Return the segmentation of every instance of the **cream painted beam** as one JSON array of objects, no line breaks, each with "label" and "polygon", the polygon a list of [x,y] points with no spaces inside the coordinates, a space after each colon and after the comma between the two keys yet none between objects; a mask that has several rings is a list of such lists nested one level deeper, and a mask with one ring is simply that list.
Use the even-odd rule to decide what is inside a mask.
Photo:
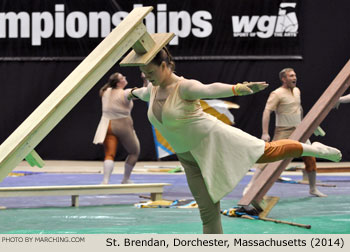
[{"label": "cream painted beam", "polygon": [[144,18],[154,7],[140,7],[133,10],[76,68],[32,113],[3,143],[0,147],[0,181],[7,176],[10,171],[18,165],[62,119],[84,96],[109,69],[116,64],[119,59],[141,38],[147,33],[145,25],[142,22]]},{"label": "cream painted beam", "polygon": [[5,197],[13,197],[36,196],[72,196],[72,206],[79,207],[79,195],[90,195],[113,194],[125,194],[146,193],[150,193],[152,200],[162,200],[163,188],[165,186],[169,186],[172,184],[166,183],[149,183],[147,184],[128,184],[106,185],[77,185],[55,186],[41,186],[19,187],[0,187],[0,198]]}]

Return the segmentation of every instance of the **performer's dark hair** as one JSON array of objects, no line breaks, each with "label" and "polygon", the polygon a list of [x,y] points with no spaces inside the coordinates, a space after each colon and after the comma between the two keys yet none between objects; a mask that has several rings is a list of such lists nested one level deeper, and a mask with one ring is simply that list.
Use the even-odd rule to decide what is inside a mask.
[{"label": "performer's dark hair", "polygon": [[160,66],[163,61],[166,62],[167,66],[173,71],[175,70],[175,63],[172,56],[169,51],[166,47],[163,47],[157,54],[151,62],[156,65]]},{"label": "performer's dark hair", "polygon": [[117,77],[121,74],[119,72],[115,72],[117,73],[112,74],[109,78],[108,82],[100,89],[99,93],[102,98],[102,96],[103,94],[107,88],[111,87],[112,89],[116,88],[118,81],[119,83],[119,78]]}]

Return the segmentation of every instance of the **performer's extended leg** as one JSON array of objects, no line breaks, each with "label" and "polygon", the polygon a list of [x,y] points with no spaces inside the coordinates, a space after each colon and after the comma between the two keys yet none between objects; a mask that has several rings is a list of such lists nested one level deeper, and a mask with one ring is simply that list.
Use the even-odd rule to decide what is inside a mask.
[{"label": "performer's extended leg", "polygon": [[312,156],[329,160],[336,162],[340,161],[342,157],[341,152],[337,149],[323,144],[318,142],[314,142],[310,145],[306,144],[302,144],[303,148],[303,151],[302,156]]},{"label": "performer's extended leg", "polygon": [[[292,133],[295,129],[295,127],[275,127],[274,136],[273,140],[271,141],[276,141],[282,139],[288,139],[288,138]],[[263,170],[264,170],[267,165],[267,164],[258,163],[260,164],[258,165],[257,165],[256,169],[252,177],[252,178],[248,184],[244,189],[242,194],[245,195],[246,193],[252,186],[256,180],[260,175],[262,171]]]},{"label": "performer's extended leg", "polygon": [[195,199],[198,205],[203,226],[203,234],[219,234],[223,233],[221,221],[220,206],[220,202],[214,203],[210,197],[202,175],[199,167],[197,163],[190,152],[185,153],[177,154],[178,158],[185,170],[186,175],[188,184],[193,196]]},{"label": "performer's extended leg", "polygon": [[268,163],[277,161],[288,158],[294,158],[304,156],[311,156],[326,159],[337,162],[341,160],[341,153],[338,149],[321,144],[322,143],[315,142],[311,145],[301,143],[297,141],[288,139],[284,139],[265,143],[265,149],[264,154],[258,159],[257,163]]},{"label": "performer's extended leg", "polygon": [[103,179],[102,184],[108,184],[109,180],[114,168],[114,161],[118,143],[117,138],[112,132],[111,128],[111,124],[109,124],[109,126],[106,137],[104,141],[105,158],[103,171],[104,175]]}]

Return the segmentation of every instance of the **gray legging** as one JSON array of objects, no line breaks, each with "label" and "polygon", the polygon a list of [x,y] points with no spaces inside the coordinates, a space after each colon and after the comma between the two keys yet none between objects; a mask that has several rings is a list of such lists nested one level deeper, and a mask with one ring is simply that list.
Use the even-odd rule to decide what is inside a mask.
[{"label": "gray legging", "polygon": [[185,170],[186,175],[188,184],[193,196],[195,199],[198,205],[203,226],[203,234],[221,234],[223,233],[221,221],[220,206],[220,201],[214,204],[210,197],[198,164],[197,163],[190,152],[183,153],[177,153],[178,158]]},{"label": "gray legging", "polygon": [[[133,122],[131,118],[132,117],[124,117],[126,118],[115,119],[111,120],[111,130],[113,135],[117,137],[118,141],[121,143],[128,153],[129,154],[125,162],[130,165],[133,166],[135,165],[138,159],[140,151],[140,145],[137,136],[133,127]],[[114,150],[114,154],[115,152],[117,150]]]}]

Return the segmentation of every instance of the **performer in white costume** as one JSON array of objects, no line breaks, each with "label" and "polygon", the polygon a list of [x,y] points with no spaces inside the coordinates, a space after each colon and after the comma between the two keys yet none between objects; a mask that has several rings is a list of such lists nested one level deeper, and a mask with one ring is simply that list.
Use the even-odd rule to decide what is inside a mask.
[{"label": "performer in white costume", "polygon": [[168,50],[164,47],[155,57],[149,65],[139,67],[151,84],[146,87],[131,90],[129,98],[136,97],[149,102],[148,115],[149,120],[159,131],[174,149],[185,171],[189,187],[199,207],[204,233],[223,233],[220,212],[220,199],[232,191],[237,184],[251,167],[257,162],[265,163],[291,157],[308,156],[315,156],[339,162],[341,155],[340,150],[317,143],[307,145],[291,140],[283,140],[267,143],[236,128],[228,125],[201,110],[199,99],[228,97],[236,95],[248,95],[267,88],[268,84],[261,82],[231,85],[220,83],[214,83],[205,85],[198,81],[181,77],[174,73],[174,63]]},{"label": "performer in white costume", "polygon": [[94,142],[96,144],[103,144],[105,152],[104,165],[104,175],[102,184],[108,184],[109,180],[114,168],[114,161],[117,149],[118,141],[121,143],[128,153],[124,167],[124,176],[121,182],[123,184],[127,184],[132,183],[130,176],[133,169],[138,159],[140,151],[140,145],[133,126],[133,121],[131,117],[131,111],[133,107],[133,101],[127,99],[130,89],[123,90],[128,83],[125,76],[120,73],[115,73],[110,76],[108,83],[103,86],[100,91],[100,95],[102,99],[102,116],[95,135]]}]

